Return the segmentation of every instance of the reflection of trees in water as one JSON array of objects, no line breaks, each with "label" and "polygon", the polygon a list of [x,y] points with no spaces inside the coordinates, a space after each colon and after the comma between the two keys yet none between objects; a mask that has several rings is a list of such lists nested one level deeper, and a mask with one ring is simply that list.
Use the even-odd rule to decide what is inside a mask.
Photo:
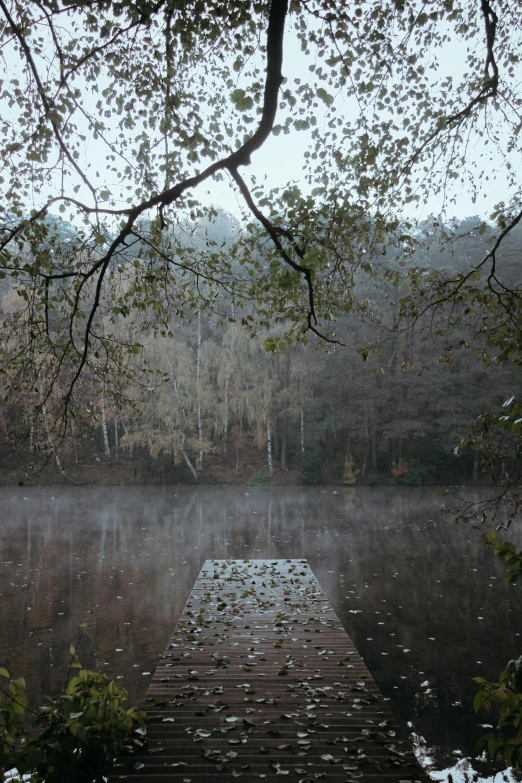
[{"label": "reflection of trees in water", "polygon": [[[501,585],[502,569],[489,553],[476,545],[477,532],[441,516],[439,494],[421,489],[374,488],[236,487],[93,488],[0,490],[2,509],[0,591],[0,662],[28,677],[30,690],[38,697],[61,686],[70,642],[76,638],[78,625],[87,619],[92,636],[79,653],[84,664],[124,677],[118,682],[129,688],[134,699],[141,699],[149,679],[140,672],[153,671],[205,558],[249,558],[306,557],[385,695],[401,719],[412,720],[430,744],[473,748],[477,722],[470,709],[475,674],[495,675],[515,651],[521,610],[508,602],[509,594]],[[425,700],[424,681],[429,680],[433,699]]]}]

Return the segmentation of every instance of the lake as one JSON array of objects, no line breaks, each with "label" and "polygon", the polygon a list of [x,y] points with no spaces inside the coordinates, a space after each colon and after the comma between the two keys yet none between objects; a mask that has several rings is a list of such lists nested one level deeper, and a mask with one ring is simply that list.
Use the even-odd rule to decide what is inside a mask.
[{"label": "lake", "polygon": [[[521,655],[522,608],[518,599],[519,586],[503,587],[504,566],[477,543],[479,532],[441,512],[441,488],[363,487],[66,487],[0,487],[0,662],[13,674],[26,676],[30,695],[36,699],[58,691],[66,678],[70,642],[76,643],[80,623],[87,622],[90,637],[81,641],[78,653],[83,665],[106,672],[129,690],[133,703],[139,703],[202,565],[206,558],[306,558],[392,709],[432,761],[432,777],[446,780],[451,767],[453,778],[472,779],[468,759],[473,756],[476,739],[484,732],[470,705],[477,687],[471,677],[496,678],[509,659]],[[491,774],[491,768],[475,759],[472,764],[482,777]],[[484,490],[458,490],[467,496],[484,497]]]}]

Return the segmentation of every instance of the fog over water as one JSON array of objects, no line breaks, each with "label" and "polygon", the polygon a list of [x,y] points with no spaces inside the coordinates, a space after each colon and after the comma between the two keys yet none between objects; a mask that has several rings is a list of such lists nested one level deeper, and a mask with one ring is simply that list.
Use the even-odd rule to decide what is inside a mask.
[{"label": "fog over water", "polygon": [[454,765],[459,753],[472,756],[476,739],[483,731],[471,708],[477,674],[494,679],[509,659],[521,654],[522,611],[516,586],[507,590],[502,584],[505,568],[477,543],[479,532],[441,513],[442,491],[436,488],[226,487],[168,487],[34,487],[0,488],[0,665],[27,679],[30,695],[39,699],[63,686],[69,657],[69,643],[77,641],[79,624],[87,621],[91,638],[82,641],[78,653],[83,665],[105,671],[128,689],[135,704],[140,701],[203,563],[206,558],[306,558],[397,717],[434,747],[436,769]]}]

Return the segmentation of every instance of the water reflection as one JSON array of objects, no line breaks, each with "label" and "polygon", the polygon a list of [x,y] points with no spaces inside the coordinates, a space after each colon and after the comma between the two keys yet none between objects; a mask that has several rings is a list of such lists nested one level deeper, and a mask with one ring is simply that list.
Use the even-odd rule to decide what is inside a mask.
[{"label": "water reflection", "polygon": [[348,488],[143,487],[53,488],[0,488],[0,661],[16,674],[25,674],[32,693],[37,699],[63,685],[70,641],[77,639],[79,624],[87,620],[91,636],[78,652],[83,663],[118,677],[138,703],[205,558],[253,558],[306,557],[334,607],[398,717],[436,748],[435,764],[441,769],[455,763],[454,751],[470,756],[480,729],[470,707],[474,689],[473,676],[495,677],[509,658],[520,655],[521,610],[515,599],[517,587],[507,590],[502,586],[503,567],[476,543],[477,531],[456,524],[440,514],[441,492],[409,488]]}]

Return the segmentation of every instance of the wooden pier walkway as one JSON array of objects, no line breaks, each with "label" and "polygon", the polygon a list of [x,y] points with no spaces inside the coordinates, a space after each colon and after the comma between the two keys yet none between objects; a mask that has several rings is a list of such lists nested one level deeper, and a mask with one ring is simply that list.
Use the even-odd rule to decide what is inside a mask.
[{"label": "wooden pier walkway", "polygon": [[392,714],[305,560],[206,560],[148,690],[144,706],[148,723],[148,746],[120,760],[110,780],[132,779],[133,783],[175,782],[184,783],[229,783],[237,778],[245,783],[280,780],[280,775],[297,782],[364,780],[403,783],[427,780],[404,737],[400,736]]}]

